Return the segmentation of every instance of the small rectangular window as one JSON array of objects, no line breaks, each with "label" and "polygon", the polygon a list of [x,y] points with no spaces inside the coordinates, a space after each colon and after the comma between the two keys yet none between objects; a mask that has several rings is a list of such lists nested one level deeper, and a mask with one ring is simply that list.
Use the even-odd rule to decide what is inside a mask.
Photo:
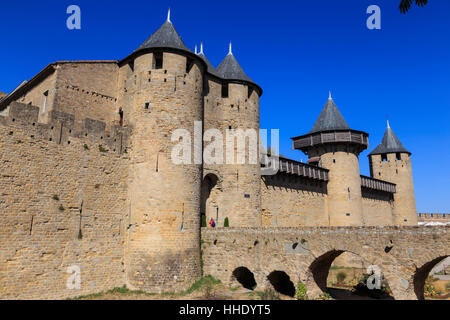
[{"label": "small rectangular window", "polygon": [[382,154],[381,157],[382,161],[387,161],[388,159],[387,158],[387,154]]},{"label": "small rectangular window", "polygon": [[228,98],[228,83],[224,83],[223,85],[222,83],[222,98]]},{"label": "small rectangular window", "polygon": [[401,153],[396,153],[396,160],[401,160]]},{"label": "small rectangular window", "polygon": [[153,69],[162,69],[163,65],[163,53],[161,52],[155,52],[153,55]]},{"label": "small rectangular window", "polygon": [[145,109],[149,109],[150,103],[146,102],[148,103],[145,103]]}]

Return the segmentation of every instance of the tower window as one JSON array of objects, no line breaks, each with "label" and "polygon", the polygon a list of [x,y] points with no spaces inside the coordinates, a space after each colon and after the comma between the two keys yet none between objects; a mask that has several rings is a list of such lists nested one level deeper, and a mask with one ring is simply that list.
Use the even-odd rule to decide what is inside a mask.
[{"label": "tower window", "polygon": [[49,91],[48,90],[43,93],[43,100],[42,113],[45,113],[47,108],[48,98]]},{"label": "tower window", "polygon": [[382,153],[381,158],[383,162],[389,160],[387,158],[387,154],[383,154]]},{"label": "tower window", "polygon": [[228,98],[229,94],[228,89],[228,83],[223,83],[222,86],[222,98]]},{"label": "tower window", "polygon": [[123,122],[124,114],[123,110],[120,106],[119,111],[119,124],[121,128],[123,126]]},{"label": "tower window", "polygon": [[163,65],[163,53],[161,52],[155,52],[153,55],[153,69],[162,69]]},{"label": "tower window", "polygon": [[401,153],[396,153],[396,160],[401,160]]},{"label": "tower window", "polygon": [[150,103],[146,102],[148,103],[145,103],[145,109],[149,109]]}]

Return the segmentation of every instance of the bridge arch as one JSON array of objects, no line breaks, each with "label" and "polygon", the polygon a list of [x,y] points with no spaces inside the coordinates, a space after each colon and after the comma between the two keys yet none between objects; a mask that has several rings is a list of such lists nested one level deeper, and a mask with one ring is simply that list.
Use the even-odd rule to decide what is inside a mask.
[{"label": "bridge arch", "polygon": [[286,272],[277,270],[272,272],[267,276],[267,279],[273,287],[278,293],[292,297],[294,297],[296,291],[295,286]]},{"label": "bridge arch", "polygon": [[430,272],[437,264],[446,259],[449,255],[445,256],[444,254],[444,256],[440,256],[426,263],[415,271],[413,279],[414,288],[414,292],[419,300],[423,300],[425,299],[424,292],[425,282],[428,277]]},{"label": "bridge arch", "polygon": [[[328,287],[327,282],[331,267],[334,261],[340,256],[345,253],[349,253],[359,258],[363,264],[367,267],[372,264],[362,254],[342,249],[332,249],[313,260],[309,267],[309,275],[321,291],[325,293],[329,293],[334,299],[352,299],[350,300],[358,299],[358,295],[364,296],[364,298],[383,299],[393,299],[392,295],[385,295],[381,290],[376,290],[372,292],[369,292],[366,286],[357,285],[356,294],[353,290],[343,289],[333,289]],[[380,283],[387,284],[386,278],[381,273]],[[363,274],[367,274],[367,272],[363,270]],[[372,278],[370,282],[375,283]],[[381,267],[377,266],[381,269]]]},{"label": "bridge arch", "polygon": [[256,288],[257,284],[254,275],[248,268],[241,266],[233,270],[232,274],[232,278],[238,282],[245,288],[250,290],[254,290]]}]

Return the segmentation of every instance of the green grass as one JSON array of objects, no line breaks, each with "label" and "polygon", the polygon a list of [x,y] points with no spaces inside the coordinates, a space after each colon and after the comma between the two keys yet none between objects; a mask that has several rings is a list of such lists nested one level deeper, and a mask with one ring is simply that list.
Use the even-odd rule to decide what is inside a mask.
[{"label": "green grass", "polygon": [[[220,280],[216,279],[210,275],[201,278],[192,284],[190,288],[184,291],[176,292],[173,291],[169,292],[164,292],[160,294],[161,296],[178,297],[187,295],[199,290],[211,288],[220,284],[221,282]],[[114,288],[105,292],[96,293],[78,297],[74,298],[69,298],[66,300],[80,300],[85,299],[98,298],[108,294],[123,295],[127,296],[132,295],[154,296],[158,294],[154,293],[148,293],[141,290],[130,290],[125,285],[121,287]]]},{"label": "green grass", "polygon": [[215,286],[221,283],[221,281],[217,279],[216,279],[210,275],[207,275],[198,280],[193,284],[191,286],[188,290],[185,291],[185,294],[189,294],[193,292],[203,288],[206,286]]},{"label": "green grass", "polygon": [[331,266],[329,270],[336,270],[347,269],[345,267]]},{"label": "green grass", "polygon": [[105,292],[96,293],[83,296],[81,296],[74,298],[69,298],[66,300],[80,300],[85,299],[96,298],[101,297],[107,294],[111,294],[130,295],[138,295],[153,296],[156,294],[152,293],[147,293],[141,290],[132,290],[128,289],[125,285],[123,286],[114,288]]}]

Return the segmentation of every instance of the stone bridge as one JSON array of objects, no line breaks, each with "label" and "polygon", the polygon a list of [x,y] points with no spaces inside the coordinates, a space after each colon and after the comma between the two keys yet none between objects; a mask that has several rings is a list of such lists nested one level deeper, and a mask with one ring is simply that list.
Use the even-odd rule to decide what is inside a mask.
[{"label": "stone bridge", "polygon": [[262,290],[271,283],[276,289],[277,283],[286,278],[296,286],[299,281],[305,284],[310,298],[316,297],[327,290],[327,279],[330,267],[336,257],[346,251],[357,255],[368,265],[375,265],[380,268],[392,291],[393,299],[424,299],[424,283],[431,269],[438,263],[450,255],[450,227],[330,227],[292,228],[228,228],[210,229],[202,228],[202,257],[204,274],[209,274],[219,279],[227,285],[234,286],[239,283],[249,288],[255,285],[258,290]]}]

